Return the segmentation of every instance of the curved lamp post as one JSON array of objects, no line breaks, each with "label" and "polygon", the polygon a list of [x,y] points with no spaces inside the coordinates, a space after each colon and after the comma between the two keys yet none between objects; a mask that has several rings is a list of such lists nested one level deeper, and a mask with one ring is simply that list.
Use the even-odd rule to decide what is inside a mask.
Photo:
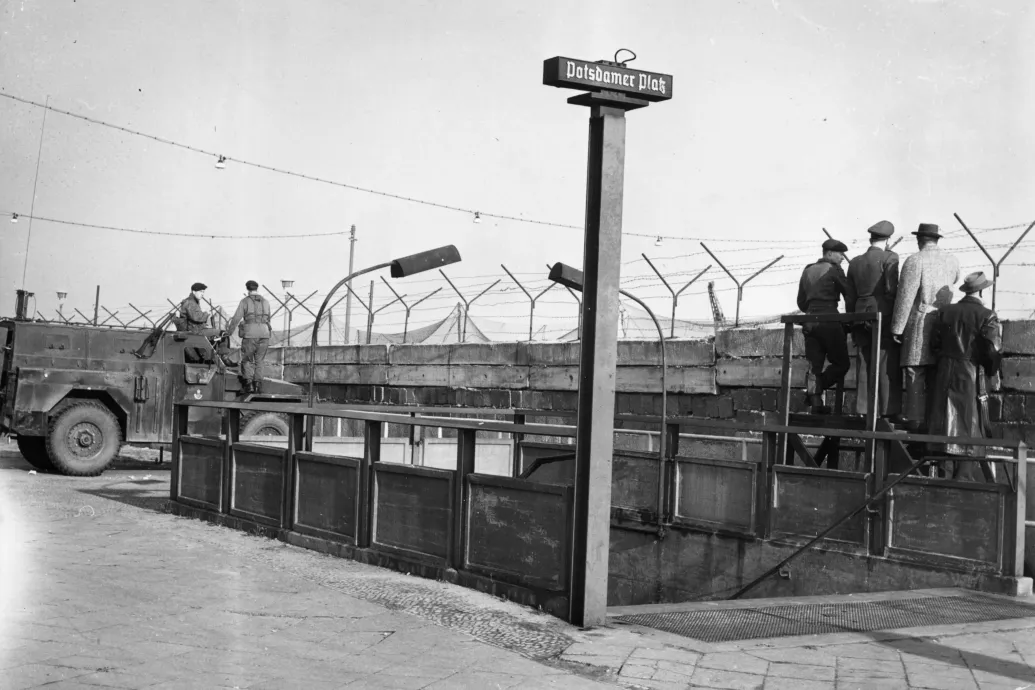
[{"label": "curved lamp post", "polygon": [[447,245],[435,249],[429,250],[365,268],[350,274],[337,283],[328,294],[321,305],[314,323],[310,347],[308,387],[309,407],[314,407],[315,352],[319,327],[328,304],[336,292],[349,281],[358,276],[377,270],[390,267],[392,278],[404,277],[462,261],[459,252],[453,245]]},{"label": "curved lamp post", "polygon": [[[661,391],[661,424],[659,444],[659,476],[657,517],[660,526],[664,509],[664,470],[666,457],[667,383],[666,356],[665,336],[662,328],[653,311],[641,300],[627,291],[619,289],[620,294],[634,301],[644,309],[653,321],[658,332],[661,355],[661,376],[662,380]],[[583,272],[579,270],[561,263],[556,263],[550,270],[549,279],[574,291],[582,292],[583,287]]]}]

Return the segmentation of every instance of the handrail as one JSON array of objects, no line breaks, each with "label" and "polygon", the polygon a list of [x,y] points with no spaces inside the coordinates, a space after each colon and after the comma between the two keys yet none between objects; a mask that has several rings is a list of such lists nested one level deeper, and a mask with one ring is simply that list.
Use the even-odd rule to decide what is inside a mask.
[{"label": "handrail", "polygon": [[534,424],[519,424],[494,420],[461,419],[434,417],[412,417],[407,414],[382,413],[361,411],[347,408],[332,408],[310,407],[305,403],[279,403],[257,402],[246,403],[223,401],[184,401],[174,402],[176,406],[222,409],[274,412],[312,416],[372,421],[413,426],[433,426],[428,421],[435,421],[433,425],[445,428],[493,431],[508,433],[528,434],[567,437],[575,437],[575,430],[563,427]]},{"label": "handrail", "polygon": [[[913,443],[951,443],[961,445],[1017,449],[1022,447],[1027,448],[1027,444],[1020,440],[980,438],[967,438],[896,432],[875,432],[838,428],[835,434],[840,438],[851,438],[898,441]],[[829,428],[774,425],[757,426],[749,423],[720,420],[705,420],[698,418],[681,417],[668,419],[669,423],[689,427],[706,427],[765,433],[777,433],[820,436],[831,436],[833,431]]]}]

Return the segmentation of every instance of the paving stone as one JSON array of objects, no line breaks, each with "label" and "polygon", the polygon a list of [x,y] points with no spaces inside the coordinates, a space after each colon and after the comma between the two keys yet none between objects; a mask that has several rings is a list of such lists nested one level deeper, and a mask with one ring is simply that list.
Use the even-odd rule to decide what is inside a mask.
[{"label": "paving stone", "polygon": [[739,672],[704,668],[697,668],[691,680],[692,684],[715,688],[719,688],[735,690],[753,690],[762,688],[765,680],[764,676]]},{"label": "paving stone", "polygon": [[829,690],[833,682],[833,679],[821,681],[813,680],[805,680],[796,678],[778,677],[769,676],[766,680],[764,686],[765,690]]},{"label": "paving stone", "polygon": [[815,680],[832,682],[835,678],[835,667],[831,667],[777,662],[768,664],[768,675],[769,679],[778,678],[788,678],[808,680]]},{"label": "paving stone", "polygon": [[703,655],[697,662],[698,668],[710,668],[762,675],[766,674],[770,662],[745,653],[716,653]]}]

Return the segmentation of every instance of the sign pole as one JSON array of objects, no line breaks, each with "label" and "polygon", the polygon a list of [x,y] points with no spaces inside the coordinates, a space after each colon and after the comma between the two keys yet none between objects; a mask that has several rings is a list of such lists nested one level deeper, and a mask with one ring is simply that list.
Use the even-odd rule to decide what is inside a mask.
[{"label": "sign pole", "polygon": [[560,57],[544,60],[544,84],[591,91],[568,99],[569,104],[590,107],[584,252],[582,316],[574,491],[570,609],[570,622],[585,627],[601,626],[606,622],[616,370],[626,122],[625,111],[647,106],[650,101],[670,99],[672,77],[632,70],[619,63],[603,61],[592,63]]}]

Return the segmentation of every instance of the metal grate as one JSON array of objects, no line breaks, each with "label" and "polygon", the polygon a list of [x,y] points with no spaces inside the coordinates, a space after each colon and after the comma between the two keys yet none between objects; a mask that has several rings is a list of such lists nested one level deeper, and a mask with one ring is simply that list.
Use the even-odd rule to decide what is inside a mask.
[{"label": "metal grate", "polygon": [[834,604],[805,604],[719,610],[686,611],[634,614],[617,617],[616,621],[643,626],[707,642],[715,642],[802,635],[839,633],[980,622],[1035,617],[1035,606],[977,596],[951,596],[947,597],[924,597],[874,602],[850,602]]}]

